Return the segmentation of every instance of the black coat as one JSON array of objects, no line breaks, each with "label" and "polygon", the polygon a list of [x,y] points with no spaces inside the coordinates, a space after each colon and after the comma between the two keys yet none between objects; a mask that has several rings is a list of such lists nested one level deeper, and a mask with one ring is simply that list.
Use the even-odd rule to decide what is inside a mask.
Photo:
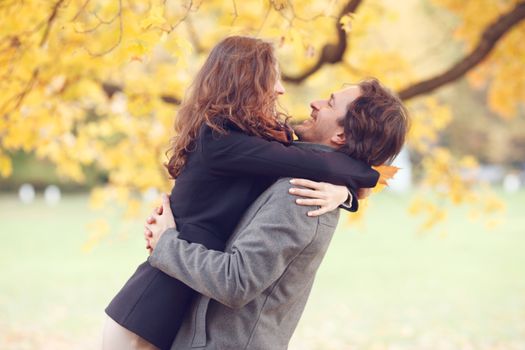
[{"label": "black coat", "polygon": [[[187,162],[177,179],[170,197],[171,208],[179,231],[179,237],[191,242],[201,244],[210,249],[223,250],[226,242],[243,214],[253,201],[279,177],[297,177],[347,186],[354,194],[353,211],[358,208],[354,189],[375,186],[378,179],[378,173],[362,162],[352,159],[340,152],[326,152],[298,147],[247,135],[233,128],[225,135],[220,135],[204,124],[196,141],[194,150],[188,157]],[[169,349],[181,323],[185,312],[195,292],[179,281],[150,266],[146,261],[136,271],[106,309],[107,314],[121,325],[162,349]]]}]

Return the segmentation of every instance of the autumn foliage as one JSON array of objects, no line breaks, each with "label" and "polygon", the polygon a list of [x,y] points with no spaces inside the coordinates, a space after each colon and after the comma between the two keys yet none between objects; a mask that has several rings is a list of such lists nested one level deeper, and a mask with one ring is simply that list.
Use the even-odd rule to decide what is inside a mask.
[{"label": "autumn foliage", "polygon": [[[0,163],[0,175],[7,178],[12,171],[11,154],[20,149],[53,162],[60,175],[83,182],[85,166],[95,166],[108,174],[108,184],[92,189],[91,202],[95,208],[115,201],[126,207],[127,215],[133,216],[141,207],[140,194],[151,188],[167,191],[172,186],[162,165],[179,103],[194,74],[213,45],[228,34],[256,35],[275,42],[288,94],[282,98],[282,105],[296,120],[308,114],[307,104],[309,98],[325,96],[345,83],[358,81],[368,76],[374,76],[399,93],[409,106],[412,116],[412,127],[408,147],[422,161],[417,165],[423,186],[412,210],[426,217],[424,227],[430,227],[444,217],[442,203],[479,203],[481,195],[472,179],[461,175],[463,171],[478,166],[472,157],[455,158],[451,151],[440,146],[440,135],[455,116],[446,103],[435,94],[439,88],[465,77],[476,88],[486,90],[488,106],[503,118],[512,118],[525,100],[525,44],[525,3],[512,0],[463,2],[447,0],[432,0],[428,5],[434,12],[446,15],[454,25],[446,44],[454,44],[463,47],[453,59],[419,70],[414,63],[414,51],[424,52],[425,47],[414,50],[409,45],[410,37],[401,38],[395,31],[407,23],[404,11],[379,0],[313,1],[277,0],[211,1],[175,1],[29,0],[23,1],[8,0],[0,2]],[[428,202],[425,190],[440,194],[438,201]],[[489,212],[501,206],[490,196],[493,205],[479,210]]]}]

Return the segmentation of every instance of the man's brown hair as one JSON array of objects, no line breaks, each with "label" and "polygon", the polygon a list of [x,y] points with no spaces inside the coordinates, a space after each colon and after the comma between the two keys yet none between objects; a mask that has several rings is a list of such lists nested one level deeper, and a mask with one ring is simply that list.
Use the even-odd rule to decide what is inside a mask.
[{"label": "man's brown hair", "polygon": [[389,163],[398,155],[405,141],[405,137],[409,126],[408,112],[400,99],[395,94],[385,87],[376,79],[372,78],[363,81],[358,84],[361,95],[349,104],[345,117],[340,120],[340,125],[344,127],[346,144],[339,150],[354,158],[375,166]]}]

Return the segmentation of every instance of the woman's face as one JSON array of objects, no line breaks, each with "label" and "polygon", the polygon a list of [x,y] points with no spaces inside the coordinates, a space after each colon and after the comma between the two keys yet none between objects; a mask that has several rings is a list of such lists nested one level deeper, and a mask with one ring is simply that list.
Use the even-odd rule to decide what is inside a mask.
[{"label": "woman's face", "polygon": [[285,89],[280,79],[278,79],[275,84],[274,91],[279,95],[281,95],[285,93]]},{"label": "woman's face", "polygon": [[279,67],[276,64],[276,70],[277,72],[276,77],[276,81],[274,87],[274,91],[275,91],[277,95],[281,95],[285,93],[285,89],[281,81],[281,75]]}]

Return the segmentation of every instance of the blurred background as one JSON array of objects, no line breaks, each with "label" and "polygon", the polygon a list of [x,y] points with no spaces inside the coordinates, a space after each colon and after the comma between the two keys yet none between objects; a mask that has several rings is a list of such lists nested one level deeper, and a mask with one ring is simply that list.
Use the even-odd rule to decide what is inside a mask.
[{"label": "blurred background", "polygon": [[388,187],[374,193],[357,214],[344,215],[319,273],[307,307],[289,349],[525,349],[525,114],[525,2],[510,0],[453,1],[449,0],[331,0],[307,1],[287,0],[201,1],[5,0],[0,2],[0,232],[4,247],[0,257],[0,349],[93,349],[99,346],[105,306],[147,255],[142,234],[143,222],[163,192],[169,192],[173,184],[163,166],[178,106],[191,80],[212,47],[225,36],[237,34],[256,36],[274,42],[287,92],[280,100],[281,107],[297,121],[310,115],[309,101],[373,75],[399,94],[410,110],[412,125],[406,147],[394,164],[401,168]]}]

